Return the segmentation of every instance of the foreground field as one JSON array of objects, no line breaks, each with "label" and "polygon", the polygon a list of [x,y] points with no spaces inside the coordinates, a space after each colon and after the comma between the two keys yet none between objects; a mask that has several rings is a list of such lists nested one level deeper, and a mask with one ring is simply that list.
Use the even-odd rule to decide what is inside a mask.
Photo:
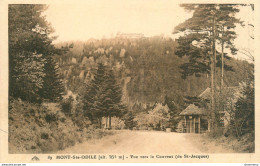
[{"label": "foreground field", "polygon": [[226,149],[221,146],[218,146],[212,143],[208,144],[203,143],[200,139],[200,135],[179,133],[170,133],[155,131],[121,131],[114,135],[106,136],[104,138],[97,140],[93,139],[88,141],[74,146],[58,152],[59,153],[111,153],[125,153],[145,154],[158,153],[162,154],[163,153],[167,154],[174,153],[203,153],[207,152],[209,153],[234,152],[231,150]]}]

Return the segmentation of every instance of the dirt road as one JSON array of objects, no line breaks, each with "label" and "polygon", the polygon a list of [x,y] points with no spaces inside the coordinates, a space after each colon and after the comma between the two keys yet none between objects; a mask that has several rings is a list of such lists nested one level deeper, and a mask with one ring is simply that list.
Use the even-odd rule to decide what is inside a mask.
[{"label": "dirt road", "polygon": [[[84,154],[89,153],[121,153],[128,154],[126,153],[145,154],[158,153],[163,154],[163,153],[167,154],[172,153],[202,153],[206,151],[200,149],[210,149],[208,148],[201,148],[199,144],[202,144],[198,141],[193,141],[200,136],[195,134],[191,135],[182,133],[176,133],[172,132],[170,133],[155,131],[121,131],[115,135],[107,136],[98,140],[90,140],[86,142],[80,144],[76,144],[74,147],[68,148],[57,153],[80,153]],[[215,147],[212,149],[217,149],[221,152],[228,152],[220,147]],[[203,146],[208,146],[204,144]]]}]

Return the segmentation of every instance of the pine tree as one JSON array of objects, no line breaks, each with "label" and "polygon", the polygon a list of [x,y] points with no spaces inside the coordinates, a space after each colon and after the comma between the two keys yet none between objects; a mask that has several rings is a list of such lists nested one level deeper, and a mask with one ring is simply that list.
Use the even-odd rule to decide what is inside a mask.
[{"label": "pine tree", "polygon": [[164,106],[165,105],[167,105],[169,109],[170,118],[169,123],[170,123],[170,127],[174,128],[176,127],[178,122],[179,122],[179,117],[180,117],[179,115],[180,111],[177,104],[168,96],[165,96]]},{"label": "pine tree", "polygon": [[135,127],[135,123],[134,118],[135,118],[132,111],[129,111],[124,117],[125,125],[126,129],[130,129],[131,130]]},{"label": "pine tree", "polygon": [[111,128],[111,117],[115,116],[120,117],[122,117],[124,113],[125,115],[126,108],[121,102],[122,92],[119,86],[116,82],[116,80],[112,70],[110,70],[105,66],[101,63],[99,63],[98,68],[93,80],[92,80],[86,88],[84,96],[84,107],[86,114],[92,121],[97,121],[95,122],[100,123],[100,127],[101,127],[101,123],[102,117],[107,117],[109,121],[109,128]]},{"label": "pine tree", "polygon": [[217,66],[221,67],[221,81],[220,86],[221,90],[224,85],[224,66],[225,68],[224,61],[225,59],[223,58],[228,58],[227,55],[227,53],[225,53],[225,48],[226,48],[230,49],[231,53],[231,54],[235,55],[237,51],[237,50],[234,45],[234,40],[237,36],[235,31],[234,30],[235,26],[236,28],[236,24],[241,24],[239,25],[243,26],[243,22],[236,18],[235,19],[235,14],[240,11],[239,10],[237,7],[237,5],[229,4],[221,4],[220,3],[219,8],[217,15],[217,20],[215,21],[219,24],[216,25],[217,30],[216,30],[219,35],[217,37],[217,41],[218,39],[220,46],[221,44],[221,60]]},{"label": "pine tree", "polygon": [[247,133],[254,133],[255,129],[255,91],[254,74],[254,70],[253,67],[251,71],[249,71],[250,75],[248,79],[244,82],[243,82],[242,86],[243,92],[242,90],[242,95],[238,100],[235,105],[236,110],[235,111],[235,116],[234,123],[236,130],[236,135],[239,137],[244,134]]},{"label": "pine tree", "polygon": [[102,89],[104,89],[105,73],[105,66],[99,62],[97,71],[94,76],[94,79],[90,81],[91,82],[87,85],[83,95],[84,97],[83,101],[84,103],[85,115],[88,116],[91,121],[99,124],[100,129],[101,128],[101,124],[102,118],[104,115],[104,107],[102,106],[102,102],[104,94],[103,95],[104,90]]},{"label": "pine tree", "polygon": [[[240,11],[234,7],[237,5],[227,5],[231,8],[228,8],[224,5],[221,6],[221,10],[219,10],[219,5],[213,4],[192,4],[186,5],[182,5],[186,10],[193,11],[192,17],[176,27],[174,33],[179,33],[181,32],[185,34],[177,40],[179,44],[176,51],[176,55],[181,56],[188,56],[189,62],[182,65],[180,67],[183,71],[184,78],[187,76],[195,74],[195,76],[200,76],[204,73],[212,75],[211,76],[211,126],[214,130],[215,122],[215,114],[217,114],[215,102],[216,98],[216,68],[219,58],[217,57],[221,54],[217,50],[218,29],[219,25],[223,20],[229,23],[229,27],[233,27],[237,20],[230,19],[229,14],[234,13]],[[232,36],[233,32],[229,30],[229,38],[225,42],[232,40],[236,36]],[[232,51],[235,48],[230,47]],[[227,65],[224,67],[228,67]]]},{"label": "pine tree", "polygon": [[43,99],[53,102],[59,101],[61,100],[65,90],[64,87],[62,79],[59,73],[57,64],[54,62],[53,58],[49,56],[48,58],[47,56],[44,66],[45,77],[43,77],[43,85],[41,89],[40,90],[40,94]]}]

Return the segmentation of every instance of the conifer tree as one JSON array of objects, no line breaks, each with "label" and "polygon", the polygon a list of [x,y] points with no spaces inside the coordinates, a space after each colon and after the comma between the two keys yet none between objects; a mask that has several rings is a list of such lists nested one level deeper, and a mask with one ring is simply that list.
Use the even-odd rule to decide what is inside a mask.
[{"label": "conifer tree", "polygon": [[61,76],[59,73],[57,64],[55,62],[51,56],[47,57],[46,56],[46,61],[44,65],[45,78],[44,76],[43,79],[43,85],[41,89],[40,90],[40,94],[43,99],[53,102],[61,100],[65,90]]},{"label": "conifer tree", "polygon": [[[189,62],[183,64],[179,67],[183,70],[184,79],[187,76],[195,74],[195,76],[200,76],[204,73],[211,75],[211,126],[213,129],[215,125],[215,114],[217,114],[215,102],[216,98],[216,69],[217,63],[220,58],[218,58],[219,53],[216,46],[218,37],[219,26],[222,20],[223,21],[229,24],[227,25],[232,28],[237,21],[235,18],[230,15],[240,11],[234,7],[237,5],[222,5],[220,10],[219,5],[213,4],[183,4],[182,7],[189,11],[193,11],[193,16],[189,19],[182,23],[176,27],[174,33],[184,33],[184,36],[179,37],[178,41],[179,45],[176,50],[176,55],[181,56],[188,56]],[[227,31],[230,37],[225,40],[222,37],[222,43],[226,42],[232,46],[231,42],[229,42],[235,38],[233,31]],[[231,51],[234,51],[234,47],[230,47]]]},{"label": "conifer tree", "polygon": [[101,128],[101,123],[102,117],[104,117],[108,118],[109,122],[109,128],[111,128],[111,117],[113,116],[122,117],[125,112],[126,108],[121,102],[122,92],[119,86],[116,82],[116,79],[113,73],[113,70],[109,69],[101,63],[99,63],[98,66],[97,72],[96,72],[93,80],[87,86],[85,91],[84,92],[84,107],[86,115],[93,121],[94,121],[99,124]]},{"label": "conifer tree", "polygon": [[124,116],[125,126],[126,128],[131,130],[135,127],[135,123],[134,118],[135,118],[132,111],[130,111]]},{"label": "conifer tree", "polygon": [[221,58],[218,59],[221,59],[217,65],[219,67],[221,67],[221,80],[220,84],[221,90],[224,85],[224,66],[225,68],[224,62],[224,58],[228,58],[227,53],[225,53],[225,48],[227,48],[230,50],[231,54],[235,55],[237,51],[237,50],[234,45],[234,40],[237,36],[236,32],[235,31],[236,24],[241,24],[239,25],[243,26],[243,22],[236,18],[235,15],[240,10],[236,7],[239,5],[227,4],[221,4],[217,6],[219,6],[219,10],[218,10],[216,22],[217,22],[216,28],[217,30],[215,31],[219,34],[216,37],[218,41],[221,46]]},{"label": "conifer tree", "polygon": [[236,129],[236,134],[238,137],[246,133],[254,133],[255,131],[255,92],[254,73],[254,67],[252,64],[252,68],[249,72],[250,74],[248,78],[245,82],[242,83],[242,94],[237,101],[235,105],[236,111],[235,109],[234,125]]},{"label": "conifer tree", "polygon": [[116,81],[116,79],[114,75],[113,70],[109,69],[111,70],[108,70],[106,75],[105,94],[104,104],[106,112],[106,116],[108,117],[109,121],[109,128],[111,128],[111,117],[114,116],[121,117],[124,112],[126,109],[122,103],[121,104],[122,92],[119,86]]},{"label": "conifer tree", "polygon": [[85,110],[85,115],[88,116],[91,121],[99,124],[100,129],[101,127],[102,118],[104,114],[104,109],[102,106],[102,102],[104,94],[103,93],[104,89],[102,86],[104,85],[105,75],[105,66],[99,62],[97,71],[94,76],[94,79],[90,81],[90,82],[86,87],[83,96],[84,107],[83,107]]},{"label": "conifer tree", "polygon": [[180,111],[177,104],[168,96],[165,96],[164,106],[167,105],[169,109],[170,119],[169,121],[170,125],[171,126],[176,127],[180,117],[179,115]]}]

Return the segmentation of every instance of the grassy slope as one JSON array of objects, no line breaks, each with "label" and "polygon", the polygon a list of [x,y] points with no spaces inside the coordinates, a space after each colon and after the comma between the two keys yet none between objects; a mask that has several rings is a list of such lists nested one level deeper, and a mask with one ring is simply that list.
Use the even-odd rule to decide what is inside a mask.
[{"label": "grassy slope", "polygon": [[193,141],[196,146],[206,152],[211,153],[225,153],[223,152],[230,153],[254,153],[255,151],[255,143],[253,138],[251,134],[248,134],[243,136],[239,139],[236,138],[232,136],[226,137],[222,135],[220,136],[213,137],[212,135],[206,133],[204,134],[189,134],[189,139]]},{"label": "grassy slope", "polygon": [[100,138],[107,134],[107,133],[100,130],[88,129],[81,129],[76,125],[73,122],[70,118],[65,116],[60,110],[57,104],[51,103],[39,105],[20,101],[15,100],[10,102],[9,111],[9,153],[53,153],[57,151],[74,145],[78,142],[82,142],[93,137],[96,138]]}]

